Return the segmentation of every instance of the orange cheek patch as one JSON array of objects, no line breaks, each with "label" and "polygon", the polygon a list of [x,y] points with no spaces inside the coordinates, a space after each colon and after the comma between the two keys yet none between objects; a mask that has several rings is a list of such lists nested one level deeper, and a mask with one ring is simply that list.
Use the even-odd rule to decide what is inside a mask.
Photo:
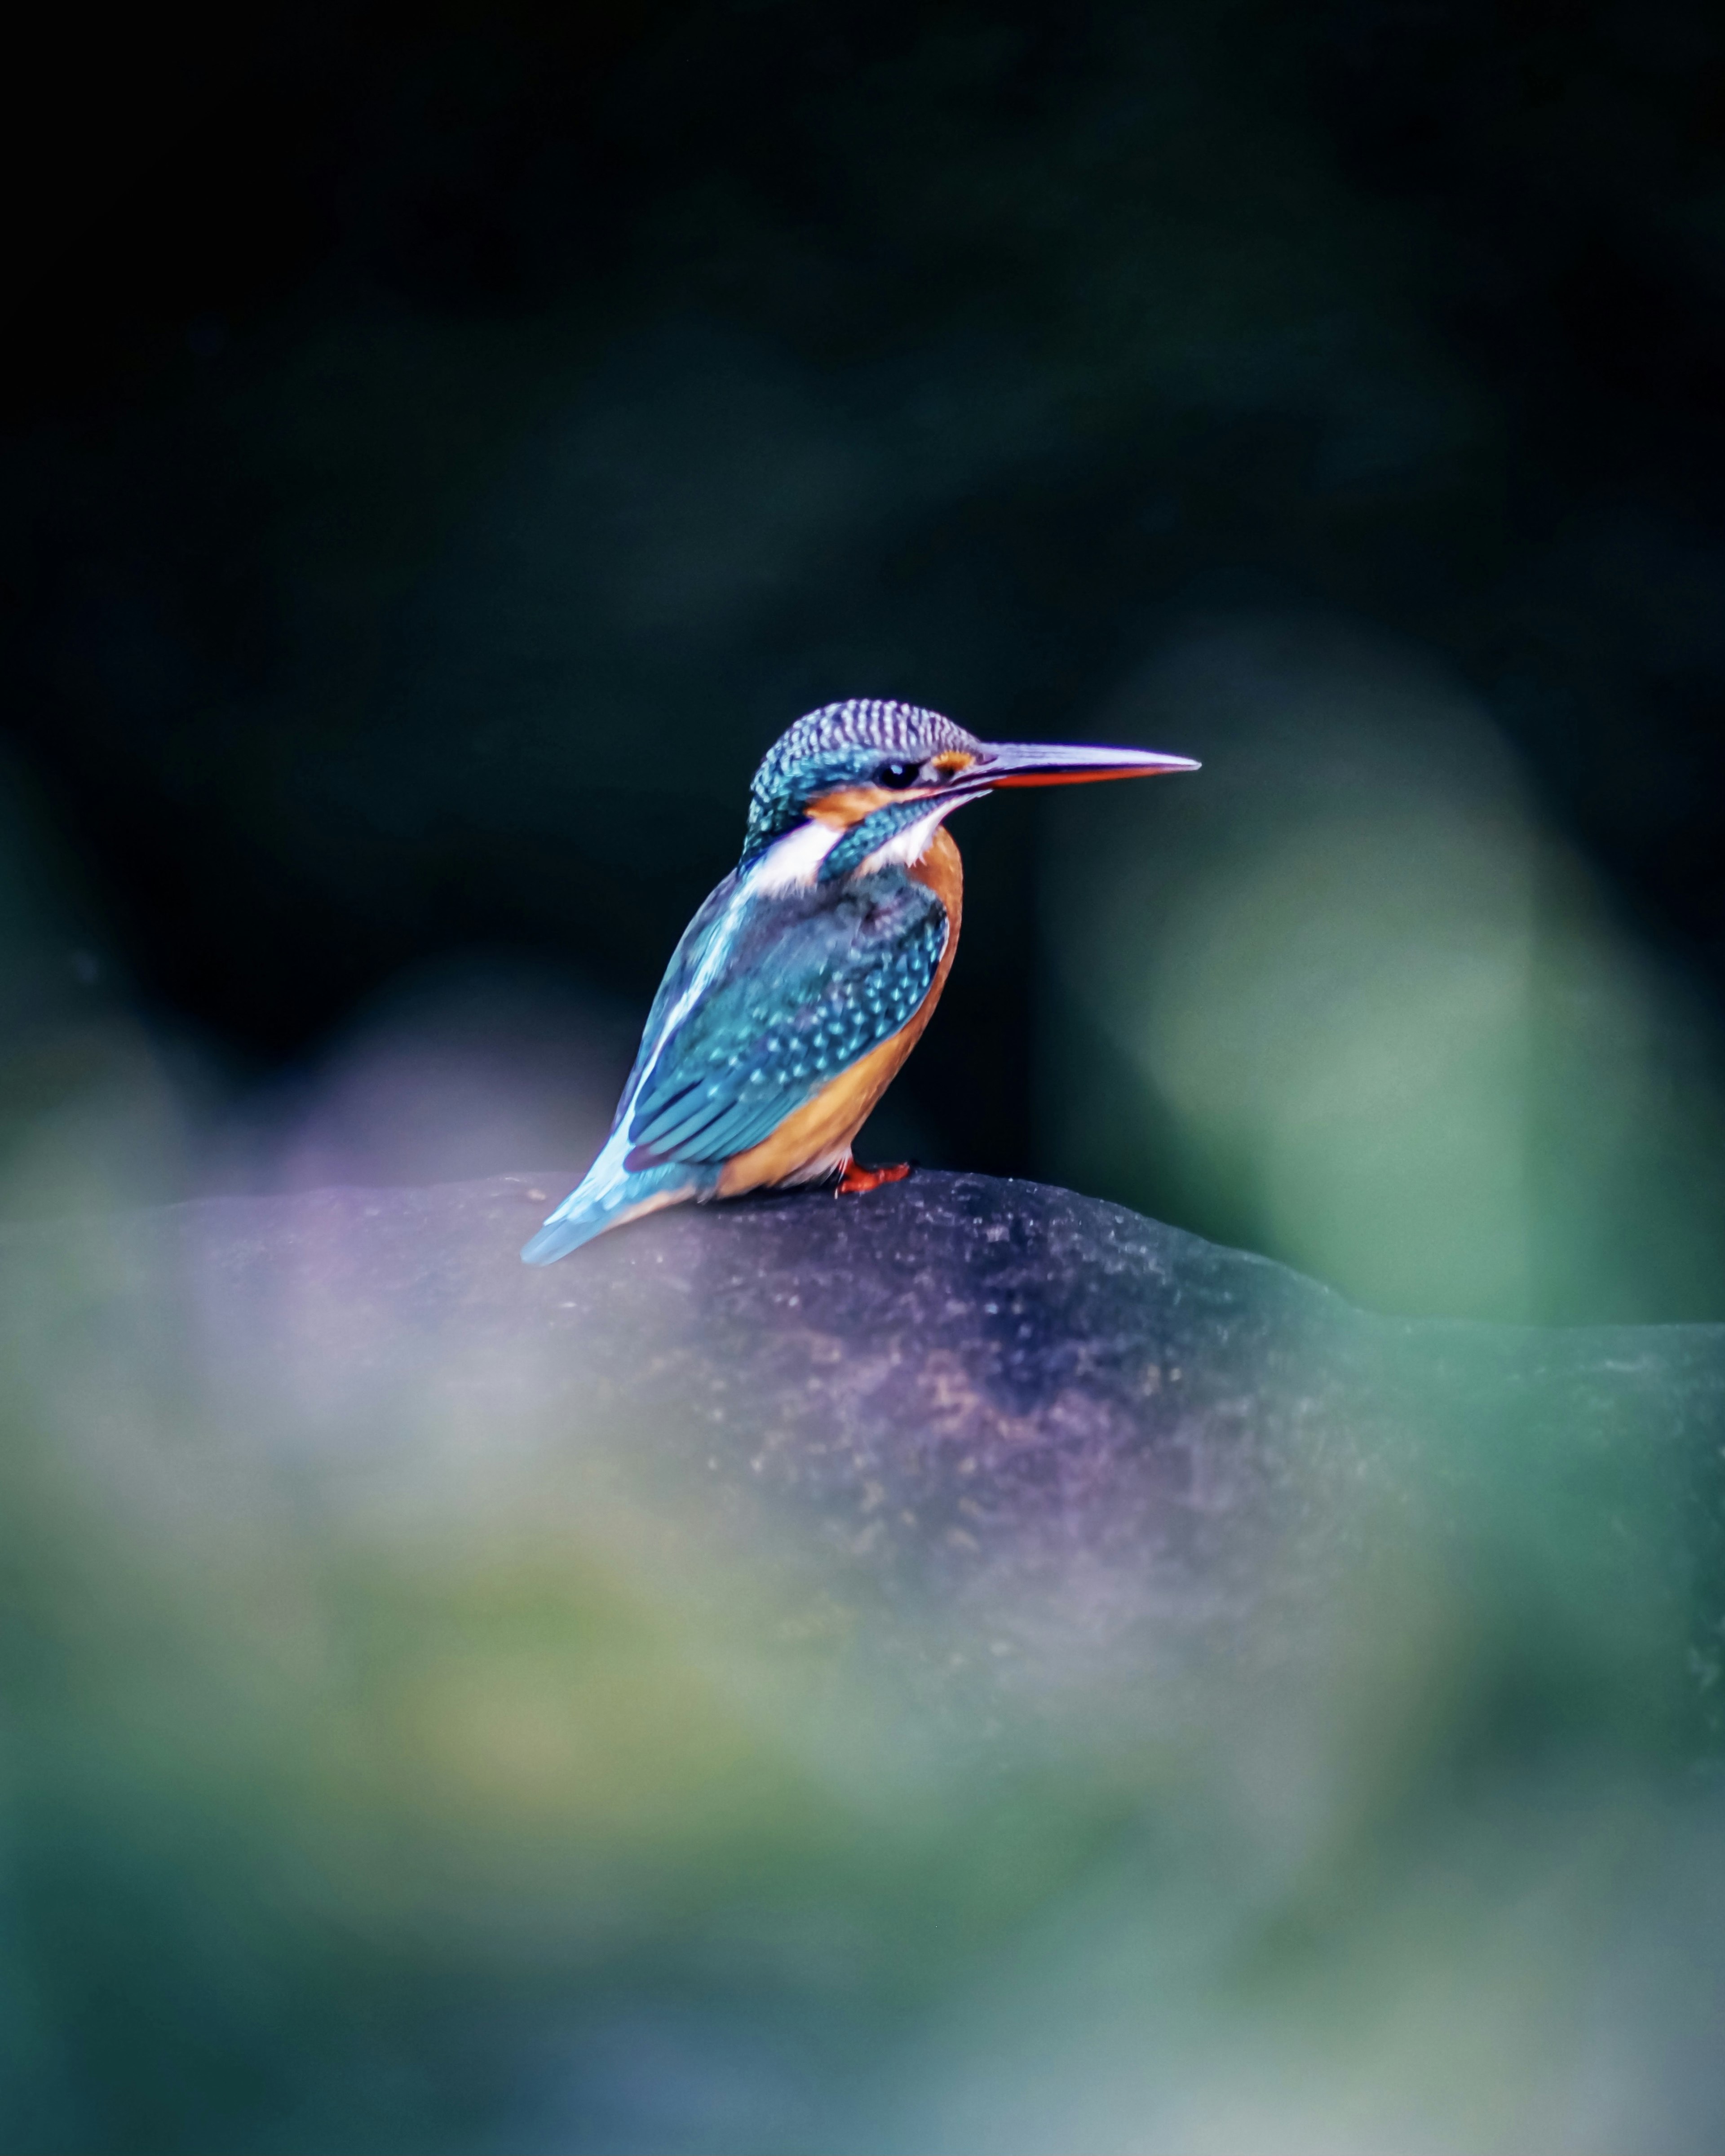
[{"label": "orange cheek patch", "polygon": [[876,787],[858,787],[842,789],[817,798],[810,803],[808,813],[819,821],[843,829],[850,829],[878,809],[892,803],[929,798],[934,788],[888,789]]},{"label": "orange cheek patch", "polygon": [[[818,820],[846,829],[881,808],[895,803],[932,798],[942,790],[941,784],[890,789],[876,786],[861,785],[837,790],[813,800],[807,813]],[[929,767],[941,773],[943,780],[971,767],[979,760],[972,752],[946,752],[929,760]]]}]

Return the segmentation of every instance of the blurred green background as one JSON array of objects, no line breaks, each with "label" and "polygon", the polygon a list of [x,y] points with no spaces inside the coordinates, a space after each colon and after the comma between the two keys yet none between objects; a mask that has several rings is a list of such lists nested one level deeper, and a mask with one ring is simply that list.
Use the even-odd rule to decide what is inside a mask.
[{"label": "blurred green background", "polygon": [[[583,1166],[682,923],[735,857],[754,762],[799,711],[855,693],[932,703],[983,735],[1142,742],[1204,758],[1200,778],[967,811],[965,943],[943,1007],[865,1149],[1065,1183],[1293,1264],[1383,1313],[1579,1323],[1725,1319],[1725,28],[1696,2],[1269,5],[263,4],[229,18],[69,9],[30,23],[8,70],[9,372],[0,442],[0,1217],[18,1223],[185,1197]],[[433,1342],[422,1395],[322,1401],[294,1442],[332,1460],[385,1420],[425,1467],[416,1503],[330,1486],[207,1398],[198,1310],[145,1317],[110,1284],[94,1229],[12,1311],[0,1379],[0,2142],[17,2149],[1717,2148],[1725,1861],[1714,1766],[1720,1650],[1679,1624],[1681,1492],[1631,1471],[1571,1506],[1560,1455],[1522,1456],[1515,1418],[1447,1433],[1478,1471],[1466,1506],[1358,1499],[1358,1572],[1286,1596],[1287,1633],[1173,1691],[1062,1671],[962,1730],[748,1552],[709,1550],[698,1492],[642,1500],[618,1462],[571,1453],[495,1479]],[[1583,1517],[1651,1520],[1604,1586]]]}]

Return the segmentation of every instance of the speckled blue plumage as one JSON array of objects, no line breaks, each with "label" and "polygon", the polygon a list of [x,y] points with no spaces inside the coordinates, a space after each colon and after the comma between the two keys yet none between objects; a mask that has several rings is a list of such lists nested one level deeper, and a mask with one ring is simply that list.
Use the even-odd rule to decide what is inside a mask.
[{"label": "speckled blue plumage", "polygon": [[[894,702],[854,699],[806,714],[773,745],[753,777],[745,845],[737,868],[701,908],[671,959],[607,1144],[582,1182],[521,1254],[529,1262],[548,1263],[603,1230],[655,1206],[812,1179],[845,1166],[861,1118],[916,1038],[957,932],[960,884],[957,852],[937,836],[947,814],[1001,785],[1062,783],[1197,768],[1191,760],[1151,751],[1040,742],[983,742],[936,711]],[[898,1047],[864,1071],[858,1064],[900,1033]],[[882,1178],[845,1176],[840,1187],[870,1188]],[[829,1086],[830,1096],[793,1123]]]},{"label": "speckled blue plumage", "polygon": [[914,763],[950,751],[976,754],[983,746],[978,738],[938,712],[891,701],[852,700],[821,707],[801,718],[775,742],[754,775],[743,860],[748,861],[797,824],[809,800],[866,780],[883,757],[900,756]]},{"label": "speckled blue plumage", "polygon": [[[757,1144],[833,1078],[911,1021],[932,983],[950,929],[939,899],[895,865],[848,886],[823,885],[764,900],[747,911],[721,976],[692,1006],[634,1096],[628,1125],[629,1170],[655,1167],[672,1160],[716,1164]],[[689,933],[703,942],[700,916]],[[701,961],[696,947],[690,971]]]},{"label": "speckled blue plumage", "polygon": [[841,837],[806,880],[786,886],[763,873],[771,848],[803,824],[807,806],[824,793],[870,781],[885,756],[919,764],[943,752],[978,750],[975,738],[940,715],[910,706],[860,701],[824,707],[798,721],[771,749],[752,782],[747,840],[738,868],[705,901],[680,940],[655,998],[605,1152],[522,1255],[535,1263],[552,1262],[644,1204],[714,1194],[725,1162],[758,1144],[836,1077],[912,1020],[933,984],[952,930],[940,898],[896,862],[857,874],[874,850],[927,814],[927,802],[890,802]]},{"label": "speckled blue plumage", "polygon": [[883,848],[928,814],[927,803],[921,799],[891,802],[858,822],[839,839],[821,865],[819,872],[820,881],[832,883],[855,872],[870,855]]}]

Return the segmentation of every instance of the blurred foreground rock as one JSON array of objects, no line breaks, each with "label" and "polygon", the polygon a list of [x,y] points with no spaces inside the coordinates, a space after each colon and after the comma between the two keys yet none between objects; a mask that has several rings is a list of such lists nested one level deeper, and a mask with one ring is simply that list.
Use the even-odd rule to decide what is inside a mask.
[{"label": "blurred foreground rock", "polygon": [[516,1254],[568,1175],[208,1203],[0,1233],[0,1679],[8,1923],[0,1929],[0,2148],[762,2152],[1378,2148],[1713,2150],[1725,2139],[1725,1802],[1717,1768],[1725,1656],[1725,1331],[1538,1332],[1373,1320],[1287,1270],[1055,1189],[934,1173],[853,1200],[815,1194],[650,1218],[540,1272]]},{"label": "blurred foreground rock", "polygon": [[103,1222],[94,1270],[90,1224],[8,1236],[12,1321],[30,1327],[54,1248],[83,1268],[76,1312],[56,1304],[52,1395],[79,1443],[114,1422],[100,1394],[131,1394],[151,1342],[202,1430],[244,1454],[261,1445],[323,1505],[418,1517],[624,1490],[716,1552],[775,1567],[793,1598],[869,1611],[895,1654],[949,1676],[979,1658],[995,1680],[1045,1666],[1062,1680],[1153,1670],[1186,1640],[1238,1631],[1237,1649],[1281,1653],[1281,1626],[1414,1527],[1428,1542],[1467,1522],[1476,1485],[1519,1514],[1517,1564],[1548,1530],[1604,1599],[1666,1605],[1706,1707],[1718,1671],[1725,1528],[1725,1327],[1540,1331],[1374,1319],[1276,1263],[1212,1245],[1109,1204],[1033,1183],[930,1173],[857,1199],[805,1193],[653,1216],[543,1271],[520,1265],[517,1247],[571,1178],[562,1173],[437,1187],[207,1201]]}]

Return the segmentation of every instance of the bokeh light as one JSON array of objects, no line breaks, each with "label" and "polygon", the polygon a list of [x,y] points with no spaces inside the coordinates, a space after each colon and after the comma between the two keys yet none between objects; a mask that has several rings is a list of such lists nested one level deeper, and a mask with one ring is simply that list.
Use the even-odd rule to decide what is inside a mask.
[{"label": "bokeh light", "polygon": [[[1095,721],[1124,740],[1178,740],[1207,757],[1206,773],[1174,803],[1111,802],[1069,814],[1054,873],[1049,950],[1062,988],[1086,1024],[1049,1048],[1057,1159],[1094,1188],[1115,1145],[1157,1147],[1164,1207],[1324,1277],[1368,1306],[1414,1314],[1576,1320],[1710,1314],[1725,1286],[1717,1223],[1725,1173],[1718,1027],[1694,991],[1648,952],[1542,803],[1486,711],[1423,658],[1331,620],[1245,618],[1194,630]],[[1098,1033],[1111,1050],[1097,1074],[1089,1054]]]}]

